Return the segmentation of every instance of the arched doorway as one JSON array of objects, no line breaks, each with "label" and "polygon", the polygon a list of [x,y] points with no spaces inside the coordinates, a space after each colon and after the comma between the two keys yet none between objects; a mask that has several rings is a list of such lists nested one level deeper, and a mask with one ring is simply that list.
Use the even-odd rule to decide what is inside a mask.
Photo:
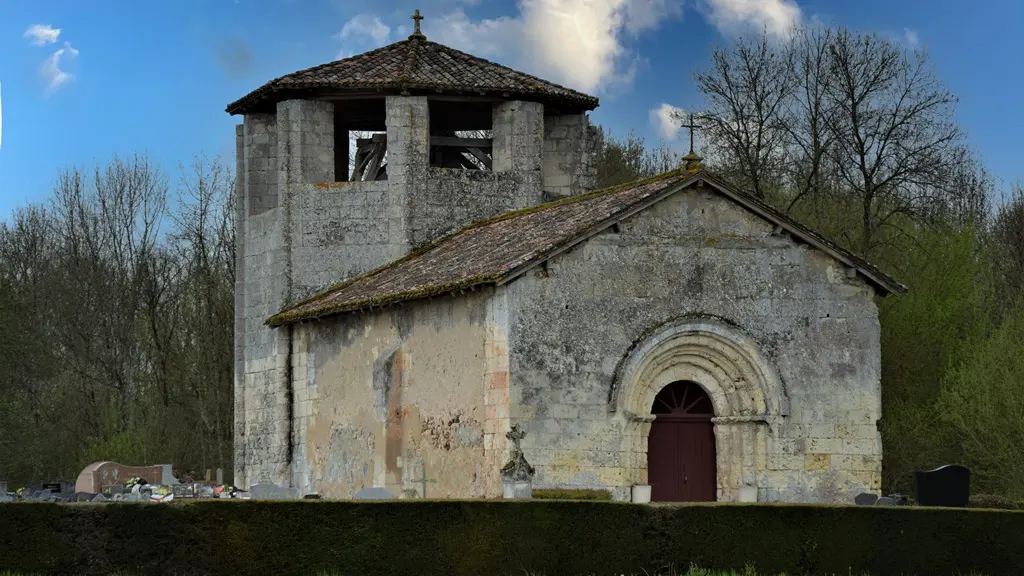
[{"label": "arched doorway", "polygon": [[655,397],[651,411],[654,416],[648,439],[648,482],[651,486],[651,501],[715,501],[717,492],[716,479],[716,450],[713,424],[714,410],[711,399],[701,386],[691,381],[676,381],[665,386]]}]

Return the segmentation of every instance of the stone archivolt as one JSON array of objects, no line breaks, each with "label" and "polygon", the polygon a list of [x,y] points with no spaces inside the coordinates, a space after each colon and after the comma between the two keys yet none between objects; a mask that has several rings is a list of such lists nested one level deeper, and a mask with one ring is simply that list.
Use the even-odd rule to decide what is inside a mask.
[{"label": "stone archivolt", "polygon": [[775,370],[761,352],[757,341],[720,320],[702,318],[678,320],[655,330],[630,352],[619,371],[611,397],[611,411],[621,413],[625,421],[624,450],[631,455],[630,473],[635,483],[644,485],[647,480],[647,440],[654,417],[650,412],[655,396],[668,384],[678,381],[694,381],[707,392],[713,404],[717,459],[717,488],[719,501],[738,501],[740,486],[763,487],[771,441],[777,434],[777,425],[788,412],[788,397],[783,384]]}]

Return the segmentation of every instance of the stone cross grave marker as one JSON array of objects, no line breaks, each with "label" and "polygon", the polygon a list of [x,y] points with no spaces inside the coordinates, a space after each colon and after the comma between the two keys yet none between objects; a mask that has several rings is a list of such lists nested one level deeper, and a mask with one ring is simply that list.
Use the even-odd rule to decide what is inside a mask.
[{"label": "stone cross grave marker", "polygon": [[535,473],[534,469],[526,460],[521,448],[520,443],[527,433],[517,424],[512,425],[506,436],[513,444],[511,457],[508,463],[502,468],[500,473],[502,481],[504,498],[517,499],[532,497],[532,479]]},{"label": "stone cross grave marker", "polygon": [[436,480],[428,480],[427,475],[425,464],[425,459],[421,461],[421,477],[419,480],[422,486],[422,498],[427,499],[427,483],[436,483]]},{"label": "stone cross grave marker", "polygon": [[915,504],[923,506],[966,507],[970,496],[970,471],[965,467],[957,465],[946,465],[930,471],[915,472]]},{"label": "stone cross grave marker", "polygon": [[385,488],[381,487],[364,487],[357,491],[353,496],[353,500],[389,500],[394,498],[391,492]]}]

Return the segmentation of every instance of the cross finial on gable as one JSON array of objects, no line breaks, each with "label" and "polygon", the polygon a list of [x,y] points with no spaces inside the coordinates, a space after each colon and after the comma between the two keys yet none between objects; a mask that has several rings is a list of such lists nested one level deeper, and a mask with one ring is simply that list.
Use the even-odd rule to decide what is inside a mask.
[{"label": "cross finial on gable", "polygon": [[420,22],[424,17],[420,15],[418,7],[410,18],[414,20],[414,31],[412,36],[425,37],[422,33],[420,29]]},{"label": "cross finial on gable", "polygon": [[694,122],[694,116],[691,112],[689,115],[689,123],[680,125],[683,128],[688,128],[690,131],[690,149],[688,154],[682,157],[682,164],[685,170],[692,173],[703,169],[702,158],[694,152],[694,130],[701,127]]},{"label": "cross finial on gable", "polygon": [[695,123],[692,111],[689,115],[689,122],[680,126],[683,128],[688,128],[690,132],[690,143],[689,154],[694,154],[694,130],[701,127]]}]

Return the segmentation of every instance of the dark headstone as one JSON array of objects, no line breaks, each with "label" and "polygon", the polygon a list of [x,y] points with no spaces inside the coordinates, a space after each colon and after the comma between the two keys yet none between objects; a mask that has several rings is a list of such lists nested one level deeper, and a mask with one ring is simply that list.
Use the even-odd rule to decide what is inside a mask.
[{"label": "dark headstone", "polygon": [[907,495],[899,494],[892,494],[888,496],[893,499],[894,505],[899,506],[904,506],[909,505],[909,498]]},{"label": "dark headstone", "polygon": [[76,502],[87,502],[91,501],[95,498],[96,494],[89,493],[83,492],[78,492],[72,497],[71,501]]},{"label": "dark headstone", "polygon": [[867,506],[874,505],[879,498],[876,494],[868,493],[859,493],[855,498],[855,504],[858,505]]},{"label": "dark headstone", "polygon": [[894,500],[889,497],[881,497],[876,501],[875,506],[890,506],[894,505]]},{"label": "dark headstone", "polygon": [[317,494],[307,494],[303,496],[303,499],[307,499],[318,500],[322,499],[321,495]]},{"label": "dark headstone", "polygon": [[915,491],[914,496],[916,504],[922,506],[966,507],[970,496],[970,472],[966,467],[955,465],[946,465],[930,471],[920,472],[915,472]]},{"label": "dark headstone", "polygon": [[61,483],[57,482],[53,483],[43,483],[40,490],[44,491],[57,494],[61,493],[61,487],[62,489]]}]

